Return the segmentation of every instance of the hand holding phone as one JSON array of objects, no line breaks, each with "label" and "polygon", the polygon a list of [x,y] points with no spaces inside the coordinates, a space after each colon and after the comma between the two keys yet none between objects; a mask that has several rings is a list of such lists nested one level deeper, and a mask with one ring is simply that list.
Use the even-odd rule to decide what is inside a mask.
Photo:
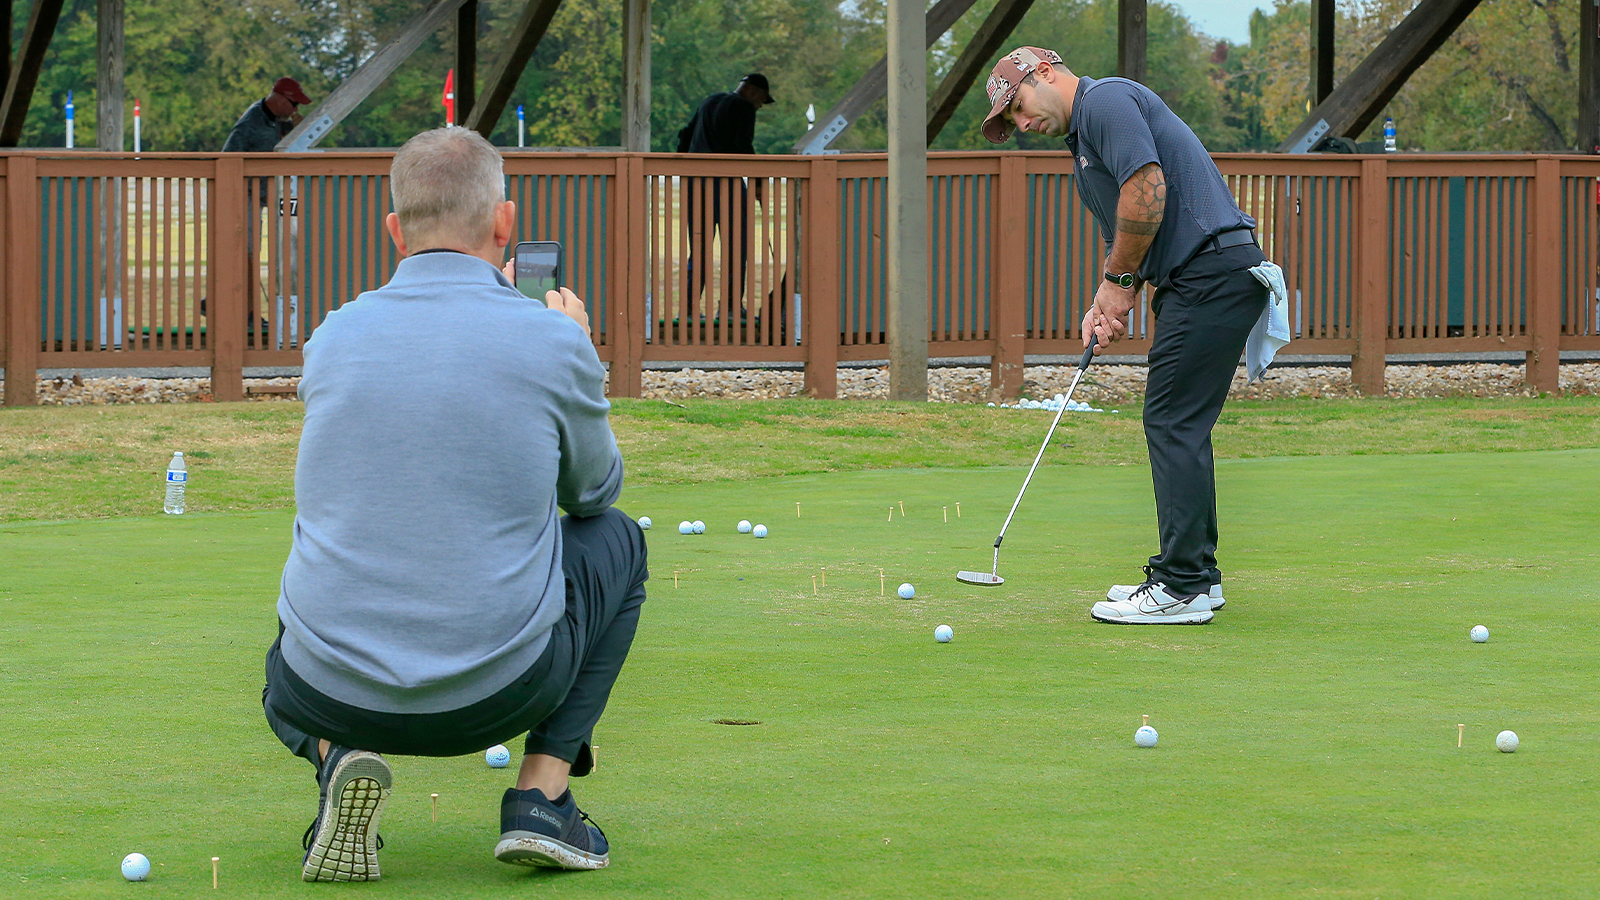
[{"label": "hand holding phone", "polygon": [[547,292],[559,289],[561,285],[562,265],[562,248],[558,242],[549,241],[519,242],[514,249],[514,284],[525,296],[543,300]]}]

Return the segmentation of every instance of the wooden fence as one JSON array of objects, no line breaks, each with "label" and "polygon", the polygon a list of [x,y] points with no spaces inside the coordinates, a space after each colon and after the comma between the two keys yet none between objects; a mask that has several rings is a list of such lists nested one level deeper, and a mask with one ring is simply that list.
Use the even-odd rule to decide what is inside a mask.
[{"label": "wooden fence", "polygon": [[[209,366],[217,400],[241,399],[245,367],[299,365],[301,345],[330,311],[384,282],[398,261],[381,223],[390,206],[387,153],[127,155],[14,150],[0,155],[0,355],[7,405],[35,404],[38,368]],[[888,358],[887,161],[882,155],[803,157],[692,157],[650,154],[531,154],[506,152],[508,195],[519,204],[519,240],[558,240],[565,247],[568,282],[590,303],[597,351],[610,366],[612,394],[638,397],[645,361],[802,363],[811,395],[834,397],[838,362]],[[1244,208],[1259,220],[1262,246],[1287,272],[1293,342],[1284,353],[1350,355],[1358,388],[1381,394],[1387,353],[1514,351],[1525,353],[1529,383],[1556,392],[1560,350],[1600,350],[1600,158],[1520,155],[1402,156],[1218,155],[1218,163]],[[1079,322],[1100,277],[1104,244],[1073,186],[1071,159],[1062,153],[934,153],[929,159],[929,355],[988,357],[997,397],[1020,391],[1023,357],[1081,350]],[[1153,324],[1140,312],[1119,352],[1146,353]]]}]

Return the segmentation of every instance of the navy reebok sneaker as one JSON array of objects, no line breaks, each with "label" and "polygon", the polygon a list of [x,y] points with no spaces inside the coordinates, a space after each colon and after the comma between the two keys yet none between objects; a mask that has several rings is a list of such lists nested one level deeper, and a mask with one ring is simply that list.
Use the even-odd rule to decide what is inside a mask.
[{"label": "navy reebok sneaker", "polygon": [[506,791],[502,803],[502,834],[494,852],[496,859],[509,864],[584,870],[604,868],[609,864],[609,845],[602,831],[578,807],[569,789],[557,802],[552,802],[537,788],[522,791],[512,788]]}]

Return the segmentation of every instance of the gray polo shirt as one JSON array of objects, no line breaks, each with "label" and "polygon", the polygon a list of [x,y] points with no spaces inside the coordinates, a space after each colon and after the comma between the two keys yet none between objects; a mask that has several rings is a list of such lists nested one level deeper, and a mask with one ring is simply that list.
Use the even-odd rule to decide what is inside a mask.
[{"label": "gray polo shirt", "polygon": [[1256,221],[1241,211],[1211,157],[1190,128],[1170,110],[1156,94],[1141,84],[1122,78],[1081,78],[1076,92],[1066,143],[1074,155],[1077,191],[1099,223],[1108,243],[1115,234],[1120,188],[1139,168],[1156,162],[1164,173],[1167,191],[1164,219],[1136,275],[1160,287],[1169,283],[1171,275],[1191,257],[1209,237],[1228,231],[1255,227]]}]

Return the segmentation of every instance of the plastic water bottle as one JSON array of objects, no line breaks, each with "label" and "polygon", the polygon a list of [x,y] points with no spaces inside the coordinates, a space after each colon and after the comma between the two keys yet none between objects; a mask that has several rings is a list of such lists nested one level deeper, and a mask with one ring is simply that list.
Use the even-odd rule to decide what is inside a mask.
[{"label": "plastic water bottle", "polygon": [[163,512],[174,515],[182,515],[185,510],[184,494],[187,480],[186,464],[182,452],[175,452],[166,470],[166,491]]},{"label": "plastic water bottle", "polygon": [[1385,152],[1394,152],[1397,150],[1396,129],[1393,117],[1387,117],[1383,129]]}]

